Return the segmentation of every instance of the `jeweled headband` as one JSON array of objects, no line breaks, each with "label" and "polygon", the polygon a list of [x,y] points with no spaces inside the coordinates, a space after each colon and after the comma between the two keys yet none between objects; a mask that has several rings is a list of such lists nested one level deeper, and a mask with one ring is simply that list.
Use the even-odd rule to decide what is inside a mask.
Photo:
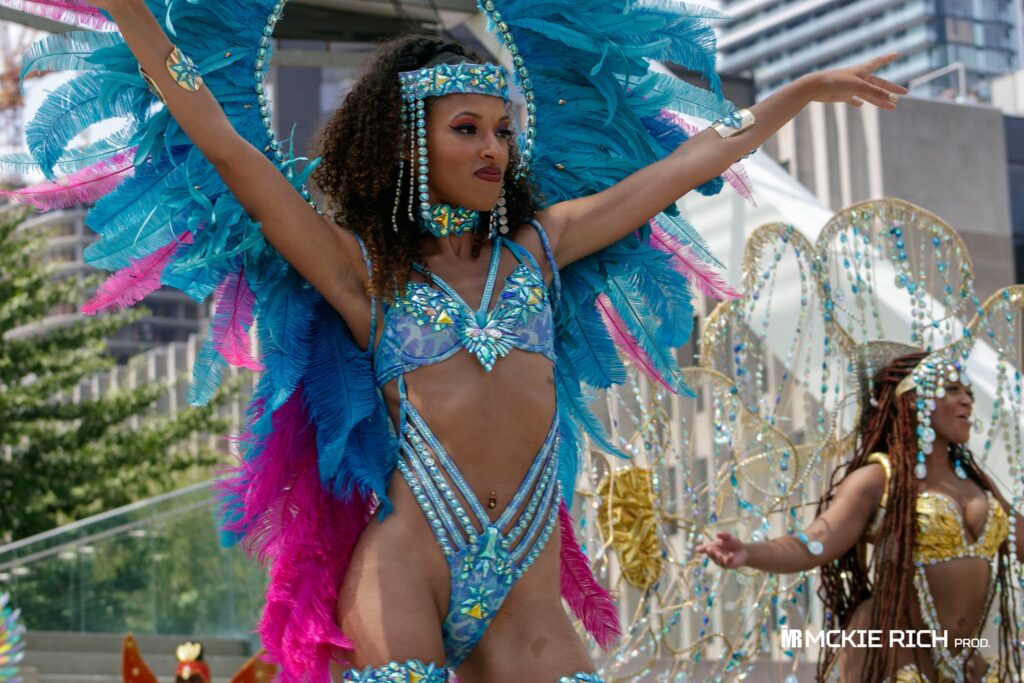
[{"label": "jeweled headband", "polygon": [[910,391],[923,389],[930,393],[937,392],[944,394],[944,384],[948,382],[969,384],[968,378],[961,371],[959,365],[947,359],[929,357],[920,362],[912,373],[906,377],[897,385],[896,396],[901,396]]},{"label": "jeweled headband", "polygon": [[[457,235],[475,229],[480,215],[474,211],[470,212],[459,207],[442,207],[451,210],[440,212],[443,217],[454,211],[460,211],[458,220],[435,220],[439,212],[431,207],[429,199],[425,103],[426,98],[458,94],[477,94],[497,97],[508,103],[509,97],[506,72],[500,65],[464,63],[442,64],[399,73],[402,102],[403,137],[401,149],[409,145],[408,162],[416,168],[409,173],[409,202],[407,207],[409,220],[438,237]],[[399,163],[397,188],[401,188],[404,177],[405,159],[401,158]],[[401,194],[396,191],[396,202],[391,223],[397,232],[398,198]],[[419,217],[414,210],[414,196],[419,198]],[[499,202],[499,210],[503,209],[504,197]]]},{"label": "jeweled headband", "polygon": [[429,97],[437,97],[453,94],[478,94],[494,96],[509,101],[506,72],[503,67],[491,64],[458,63],[456,64],[441,64],[413,71],[401,72],[399,76],[402,87],[403,99],[408,102]]}]

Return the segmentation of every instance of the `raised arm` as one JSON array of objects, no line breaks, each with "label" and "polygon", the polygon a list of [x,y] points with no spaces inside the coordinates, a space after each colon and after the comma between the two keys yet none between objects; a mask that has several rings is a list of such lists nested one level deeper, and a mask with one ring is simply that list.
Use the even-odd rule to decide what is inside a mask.
[{"label": "raised arm", "polygon": [[563,266],[614,243],[651,219],[691,190],[720,175],[734,163],[759,146],[799,113],[810,101],[843,102],[860,107],[865,101],[887,110],[895,109],[898,96],[907,92],[905,88],[872,75],[876,70],[896,59],[898,55],[891,54],[855,67],[811,74],[800,78],[748,109],[756,116],[756,124],[741,133],[725,139],[709,128],[690,138],[669,156],[634,173],[615,185],[597,194],[556,204],[545,210],[538,218],[549,232],[557,263]]},{"label": "raised arm", "polygon": [[808,540],[822,543],[822,553],[817,555],[811,553],[805,543],[792,536],[778,537],[765,542],[746,543],[729,534],[720,533],[714,541],[697,547],[697,551],[707,555],[718,565],[728,568],[748,567],[774,573],[795,573],[821,566],[843,555],[853,547],[863,535],[873,513],[879,506],[885,488],[885,475],[880,465],[871,464],[859,468],[846,477],[836,489],[832,503],[827,510],[814,520],[805,531]]},{"label": "raised arm", "polygon": [[315,211],[289,183],[273,163],[235,131],[214,96],[204,87],[193,93],[178,86],[168,73],[166,61],[174,46],[142,0],[93,0],[93,4],[109,12],[141,66],[162,92],[170,112],[190,139],[213,166],[241,205],[260,226],[268,241],[342,314],[357,339],[363,344],[369,337],[370,306],[365,289],[367,274],[357,242],[351,234],[334,226]]}]

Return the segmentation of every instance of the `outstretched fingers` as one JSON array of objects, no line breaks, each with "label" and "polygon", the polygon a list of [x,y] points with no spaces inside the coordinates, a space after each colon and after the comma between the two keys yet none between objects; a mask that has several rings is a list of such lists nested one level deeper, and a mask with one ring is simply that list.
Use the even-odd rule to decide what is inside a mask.
[{"label": "outstretched fingers", "polygon": [[[909,90],[905,87],[875,75],[874,72],[899,58],[899,53],[890,53],[870,60],[854,72],[861,78],[861,86],[856,93],[844,101],[853,106],[862,106],[863,102],[868,102],[882,108],[890,110],[895,109],[900,96],[907,94]],[[852,100],[860,100],[859,103]]]},{"label": "outstretched fingers", "polygon": [[873,84],[867,79],[863,79],[851,98],[858,98],[864,102],[868,102],[884,109],[891,110],[895,109],[900,97],[900,93],[895,92],[878,85]]},{"label": "outstretched fingers", "polygon": [[892,52],[872,59],[865,64],[871,73],[893,62],[899,58],[900,54],[897,52]]},{"label": "outstretched fingers", "polygon": [[889,92],[901,95],[907,94],[910,91],[905,87],[874,75],[870,75],[866,80],[873,85],[877,86]]}]

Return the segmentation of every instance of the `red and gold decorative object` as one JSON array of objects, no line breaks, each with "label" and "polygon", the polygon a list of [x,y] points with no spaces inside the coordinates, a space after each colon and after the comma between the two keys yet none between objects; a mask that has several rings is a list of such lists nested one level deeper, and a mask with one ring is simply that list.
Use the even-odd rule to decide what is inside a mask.
[{"label": "red and gold decorative object", "polygon": [[195,642],[188,642],[178,646],[176,653],[178,662],[176,676],[179,681],[193,683],[193,679],[198,678],[201,683],[211,683],[211,676],[209,666],[202,659],[202,644]]},{"label": "red and gold decorative object", "polygon": [[270,683],[273,679],[277,672],[277,666],[262,659],[266,652],[262,650],[254,656],[230,679],[230,683]]},{"label": "red and gold decorative object", "polygon": [[122,647],[122,674],[124,683],[157,683],[157,678],[145,662],[132,635],[126,634]]}]

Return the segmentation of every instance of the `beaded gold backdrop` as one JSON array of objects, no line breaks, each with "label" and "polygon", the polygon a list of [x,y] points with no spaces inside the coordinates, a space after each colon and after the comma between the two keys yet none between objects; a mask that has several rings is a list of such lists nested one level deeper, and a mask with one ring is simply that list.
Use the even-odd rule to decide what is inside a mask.
[{"label": "beaded gold backdrop", "polygon": [[779,576],[749,570],[723,571],[695,552],[695,547],[723,530],[750,541],[801,532],[809,523],[833,469],[852,455],[860,412],[873,374],[892,358],[913,349],[954,352],[963,358],[978,391],[973,451],[1020,510],[1024,505],[1021,373],[1024,286],[1002,289],[982,306],[974,294],[971,258],[957,233],[936,215],[902,200],[888,199],[860,203],[836,213],[813,243],[790,226],[775,223],[761,227],[749,238],[744,254],[742,298],[720,304],[705,322],[698,346],[699,363],[683,371],[695,399],[672,397],[637,372],[620,390],[606,393],[609,424],[633,459],[626,462],[592,451],[577,486],[575,511],[580,538],[597,571],[617,595],[627,633],[616,652],[596,654],[609,681],[767,680],[794,680],[797,663],[814,659],[814,651],[784,651],[777,636],[782,627],[821,628],[821,607],[814,594],[814,573]]}]

